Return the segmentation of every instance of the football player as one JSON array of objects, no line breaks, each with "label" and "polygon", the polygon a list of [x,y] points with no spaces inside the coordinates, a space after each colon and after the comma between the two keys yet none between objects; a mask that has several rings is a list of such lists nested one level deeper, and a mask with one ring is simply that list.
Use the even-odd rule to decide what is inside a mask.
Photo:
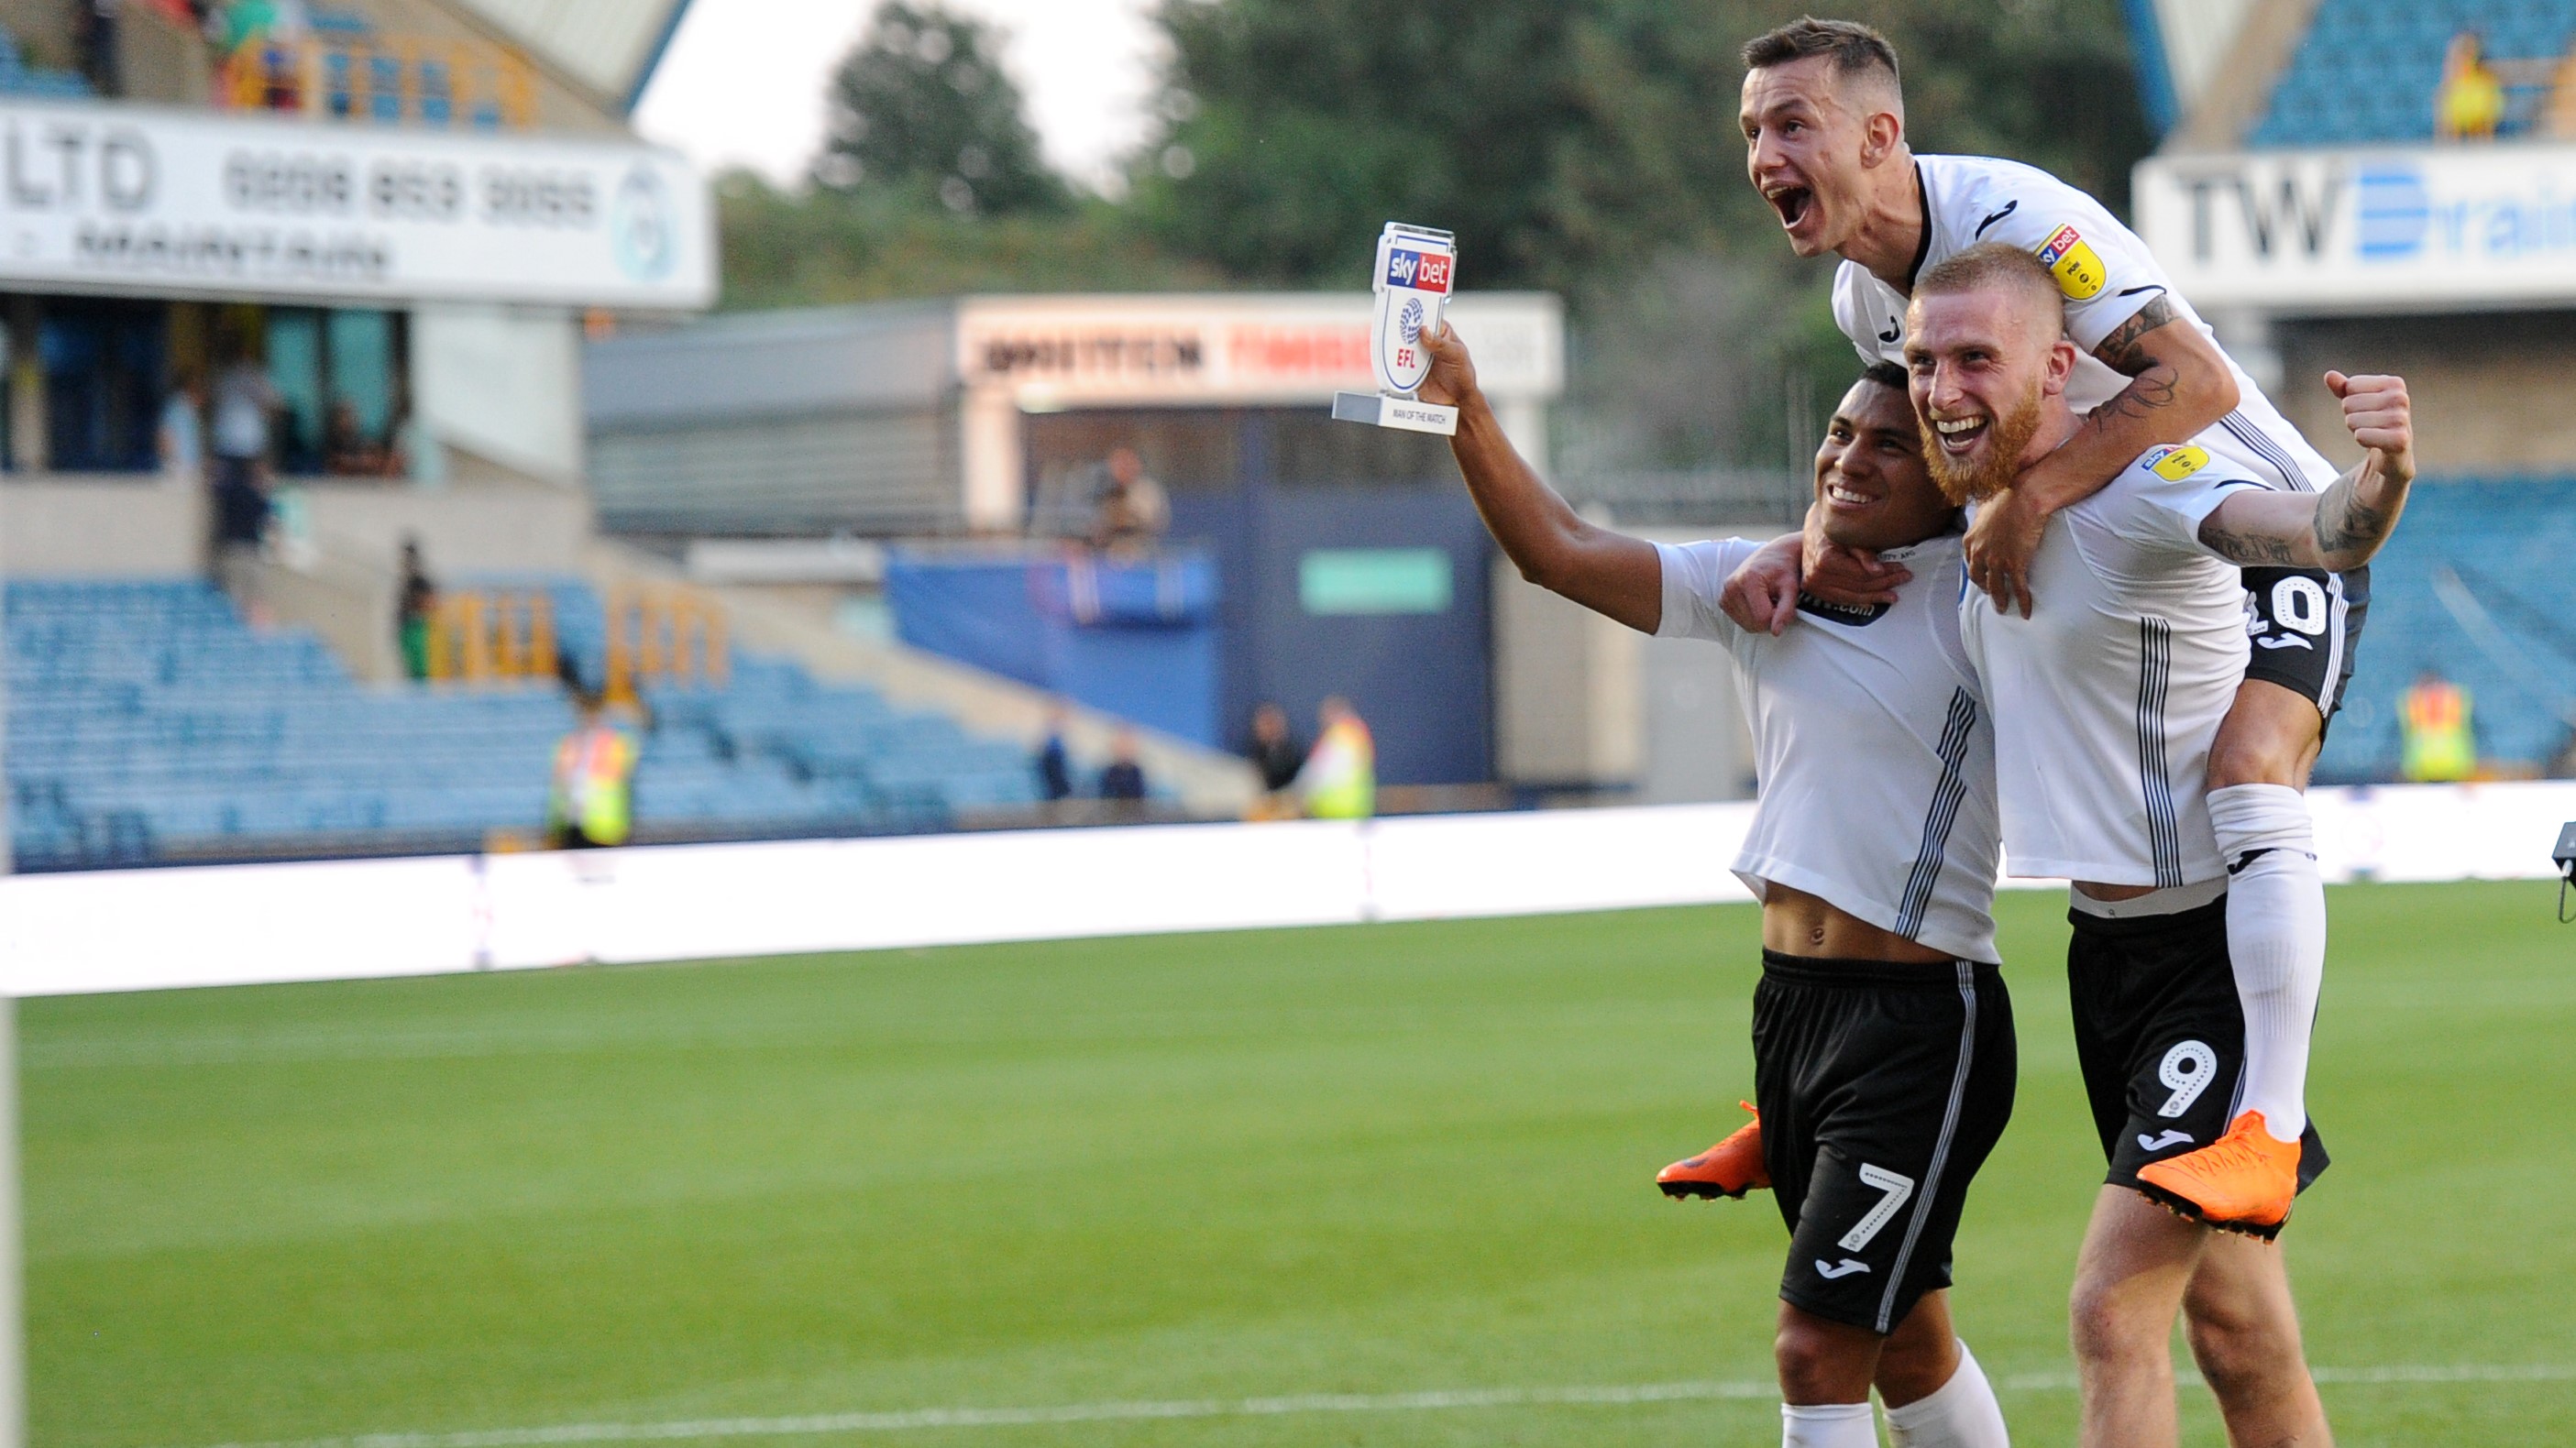
[{"label": "football player", "polygon": [[1816,604],[1810,626],[1781,636],[1736,627],[1717,606],[1722,583],[1757,547],[1739,538],[1668,547],[1587,524],[1519,459],[1478,389],[1468,351],[1443,328],[1421,397],[1462,409],[1453,450],[1487,527],[1528,579],[1645,633],[1716,640],[1731,652],[1760,760],[1757,816],[1733,868],[1763,902],[1763,969],[1753,1019],[1760,1129],[1738,1137],[1729,1161],[1674,1194],[1772,1188],[1792,1239],[1781,1287],[1775,1348],[1789,1448],[1877,1445],[1869,1394],[1876,1386],[1900,1448],[2006,1448],[2006,1430],[1990,1384],[1951,1329],[1951,1246],[1970,1181],[2004,1130],[2015,1089],[2015,1040],[1990,917],[1997,861],[1990,724],[1960,644],[1957,602],[1963,579],[1956,510],[1926,474],[1902,371],[1879,363],[1842,399],[1815,458],[1815,504],[1830,537],[1909,562],[1914,574],[1884,603],[1846,609]]},{"label": "football player", "polygon": [[[2045,604],[2028,616],[1962,599],[1964,643],[1995,715],[1999,815],[2013,874],[2071,880],[2069,978],[2078,1060],[2109,1166],[2079,1260],[2072,1313],[2088,1448],[2170,1448],[2177,1435],[2169,1342],[2177,1309],[2235,1443],[2327,1443],[2326,1424],[2302,1355],[2296,1317],[2279,1252],[2178,1213],[2156,1172],[2229,1120],[2249,1042],[2232,964],[2231,865],[2220,844],[2218,794],[2205,779],[2249,653],[2238,570],[2256,565],[2343,572],[2366,564],[2396,525],[2415,471],[2408,398],[2401,378],[2326,376],[2364,460],[2319,492],[2284,492],[2246,465],[2194,444],[2149,447],[2104,488],[2052,515],[2029,575]],[[2043,257],[2009,241],[1980,243],[1926,267],[1913,282],[1906,320],[1906,363],[1930,469],[1952,501],[1987,508],[2086,425],[2067,397],[2081,352],[2068,337],[2062,281]],[[2287,1167],[2302,1186],[2326,1165],[2313,1124],[2304,1125]]]},{"label": "football player", "polygon": [[[2049,518],[2098,491],[2153,444],[2190,442],[2245,477],[2287,494],[2314,494],[2337,475],[2225,352],[2135,235],[2086,193],[2019,162],[1910,152],[1896,54],[1876,31],[1847,21],[1800,19],[1748,43],[1741,113],[1750,174],[1799,256],[1840,255],[1833,302],[1837,322],[1865,357],[1903,361],[1908,296],[1925,270],[1975,245],[1998,242],[2031,253],[2056,280],[2077,359],[2064,394],[2080,425],[2057,448],[2036,456],[1976,516],[1965,545],[1970,581],[2025,617],[2051,603],[2031,582],[2030,565]],[[2149,1178],[2174,1206],[2218,1225],[2276,1229],[2294,1198],[2310,1039],[2324,967],[2326,916],[2303,789],[2350,674],[2367,601],[2367,571],[2303,567],[2270,557],[2250,560],[2242,576],[2252,655],[2209,756],[2209,811],[2233,881],[2226,919],[2248,1045],[2239,1113]],[[1795,593],[1795,561],[1773,554],[1763,591],[1748,594],[1748,617],[1768,617],[1767,599]]]}]

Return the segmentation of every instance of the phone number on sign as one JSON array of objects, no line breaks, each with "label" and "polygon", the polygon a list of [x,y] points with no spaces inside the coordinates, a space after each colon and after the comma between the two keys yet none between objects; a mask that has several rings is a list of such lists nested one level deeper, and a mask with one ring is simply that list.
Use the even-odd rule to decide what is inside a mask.
[{"label": "phone number on sign", "polygon": [[454,222],[474,217],[490,224],[577,228],[593,225],[598,213],[596,187],[587,171],[537,167],[483,166],[468,183],[467,168],[443,163],[388,160],[368,166],[362,179],[354,163],[343,157],[287,152],[235,152],[227,158],[224,171],[224,197],[236,209],[297,216],[353,216],[361,209],[379,219]]}]

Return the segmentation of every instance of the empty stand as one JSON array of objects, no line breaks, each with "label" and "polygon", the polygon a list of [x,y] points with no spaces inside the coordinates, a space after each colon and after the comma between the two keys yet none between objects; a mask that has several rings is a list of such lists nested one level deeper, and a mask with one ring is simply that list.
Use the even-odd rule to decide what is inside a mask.
[{"label": "empty stand", "polygon": [[2470,690],[2482,758],[2525,768],[2543,767],[2567,746],[2576,709],[2576,623],[2564,607],[2571,558],[2576,558],[2576,480],[2494,478],[2419,483],[2397,532],[2372,567],[2372,600],[2345,712],[2335,722],[2318,769],[2320,782],[2358,782],[2394,778],[2399,757],[2397,699],[2423,669],[2434,669]]},{"label": "empty stand", "polygon": [[[532,833],[542,822],[552,745],[573,723],[566,697],[553,685],[359,687],[311,634],[252,631],[222,594],[201,582],[13,582],[7,587],[8,776],[13,840],[21,869],[480,847],[494,832]],[[1034,777],[1018,744],[974,738],[945,716],[899,711],[869,688],[819,685],[793,662],[737,654],[727,686],[648,689],[655,726],[646,734],[635,794],[640,839],[935,830],[975,813],[1022,810],[1035,803]],[[565,647],[595,679],[606,649],[601,603],[586,586],[562,580],[520,580],[551,592]]]}]

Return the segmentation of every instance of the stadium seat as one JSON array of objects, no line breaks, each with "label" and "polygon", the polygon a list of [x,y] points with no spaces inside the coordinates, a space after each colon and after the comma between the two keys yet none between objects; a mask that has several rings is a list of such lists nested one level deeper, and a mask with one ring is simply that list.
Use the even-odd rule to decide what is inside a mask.
[{"label": "stadium seat", "polygon": [[[300,630],[252,631],[220,592],[201,582],[168,580],[26,580],[6,585],[7,770],[15,857],[25,870],[395,849],[475,849],[495,830],[530,831],[541,823],[553,746],[573,722],[567,699],[551,684],[358,686],[320,640]],[[645,695],[655,720],[639,761],[635,814],[648,834],[673,838],[948,829],[957,811],[1027,808],[1035,783],[1019,745],[973,737],[947,717],[899,710],[868,687],[817,684],[795,661],[736,652],[726,685],[655,686]],[[471,579],[477,586],[541,587],[552,595],[561,643],[591,678],[603,672],[606,633],[600,598],[575,579]]]},{"label": "stadium seat", "polygon": [[2482,758],[2509,766],[2540,769],[2561,756],[2576,731],[2576,627],[2566,623],[2550,581],[2564,576],[2567,557],[2576,556],[2576,478],[2464,478],[2418,482],[2400,528],[2372,566],[2371,603],[2345,708],[2334,723],[2318,767],[2319,782],[2362,782],[2394,778],[2399,757],[2397,699],[2427,667],[2466,687],[2471,696]]},{"label": "stadium seat", "polygon": [[[2554,60],[2567,54],[2576,38],[2576,0],[2422,0],[2396,7],[2365,0],[2323,0],[2289,65],[2276,82],[2269,106],[2247,137],[2255,147],[2306,147],[2431,141],[2434,134],[2434,100],[2445,48],[2464,29],[2480,34],[2487,57],[2502,60]],[[2542,97],[2517,86],[2511,89],[2501,135],[2526,131]]]}]

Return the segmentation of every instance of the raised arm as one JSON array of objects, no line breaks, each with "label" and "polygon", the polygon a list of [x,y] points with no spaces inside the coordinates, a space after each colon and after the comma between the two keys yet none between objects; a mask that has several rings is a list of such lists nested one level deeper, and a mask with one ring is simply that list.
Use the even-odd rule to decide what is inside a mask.
[{"label": "raised arm", "polygon": [[2019,476],[2010,489],[1980,508],[1964,542],[1971,583],[1989,594],[1999,609],[2017,607],[2026,618],[2032,609],[2027,573],[2050,515],[2095,494],[2153,445],[2187,440],[2219,422],[2238,405],[2240,394],[2225,354],[2161,292],[2093,349],[2096,358],[2132,380],[2125,389],[2082,418],[2072,438]]},{"label": "raised arm", "polygon": [[2329,371],[2324,382],[2341,402],[2348,431],[2366,451],[2361,461],[2321,493],[2303,494],[2246,489],[2229,496],[2200,523],[2198,535],[2204,546],[2240,564],[2349,571],[2370,561],[2396,525],[2417,467],[2412,448],[2411,407],[2402,377],[2355,376]]},{"label": "raised arm", "polygon": [[1654,544],[1589,524],[1539,477],[1516,452],[1478,385],[1469,352],[1444,322],[1437,337],[1424,337],[1433,365],[1418,394],[1423,400],[1458,406],[1461,417],[1451,446],[1473,500],[1488,529],[1525,579],[1642,632],[1655,633],[1662,619],[1662,565]]}]

